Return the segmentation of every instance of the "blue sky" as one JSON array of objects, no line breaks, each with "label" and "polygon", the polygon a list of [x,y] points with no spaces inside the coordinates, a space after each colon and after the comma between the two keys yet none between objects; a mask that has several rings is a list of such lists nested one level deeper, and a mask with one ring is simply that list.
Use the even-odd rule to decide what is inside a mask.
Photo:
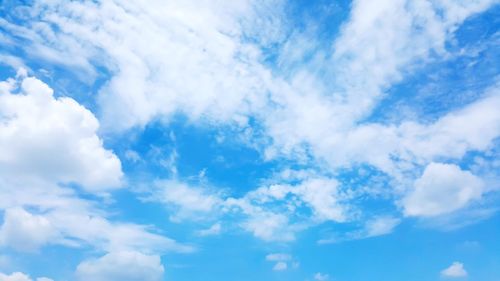
[{"label": "blue sky", "polygon": [[278,280],[325,281],[500,280],[500,65],[500,2],[492,0],[421,0],[289,1],[281,0],[185,1],[17,1],[3,0],[0,7],[0,281],[43,281]]}]

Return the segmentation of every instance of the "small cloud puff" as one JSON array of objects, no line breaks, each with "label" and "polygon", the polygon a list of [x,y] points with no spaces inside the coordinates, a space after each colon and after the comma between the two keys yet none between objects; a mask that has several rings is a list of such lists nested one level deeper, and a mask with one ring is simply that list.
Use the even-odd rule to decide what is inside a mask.
[{"label": "small cloud puff", "polygon": [[457,278],[466,277],[468,274],[463,265],[463,263],[459,262],[453,262],[449,267],[441,271],[441,276],[451,278]]}]

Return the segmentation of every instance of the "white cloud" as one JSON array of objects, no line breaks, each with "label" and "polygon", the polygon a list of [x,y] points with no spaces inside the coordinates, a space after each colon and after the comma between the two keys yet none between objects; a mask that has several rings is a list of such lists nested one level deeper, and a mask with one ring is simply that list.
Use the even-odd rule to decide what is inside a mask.
[{"label": "white cloud", "polygon": [[97,206],[102,203],[98,198],[94,201],[79,198],[72,188],[61,185],[63,183],[78,183],[87,191],[103,194],[113,189],[120,187],[122,174],[120,160],[110,151],[105,149],[101,140],[96,134],[99,123],[92,113],[72,99],[65,97],[55,97],[52,89],[41,81],[32,77],[26,77],[26,71],[20,70],[16,78],[0,82],[0,190],[0,209],[6,210],[3,223],[0,229],[0,245],[22,251],[34,251],[47,244],[60,244],[70,246],[90,245],[99,249],[112,250],[139,249],[146,252],[174,250],[188,251],[192,248],[181,245],[168,238],[152,233],[150,227],[133,224],[111,222],[106,218],[108,214]]},{"label": "white cloud", "polygon": [[268,241],[291,241],[295,239],[295,230],[290,225],[288,217],[284,215],[270,212],[268,211],[253,211],[247,214],[251,215],[247,220],[242,223],[242,227],[246,230],[252,233],[256,237]]},{"label": "white cloud", "polygon": [[329,280],[329,276],[328,274],[324,274],[319,272],[314,275],[314,280],[320,281],[324,281]]},{"label": "white cloud", "polygon": [[4,222],[0,229],[0,245],[7,245],[17,250],[24,251],[33,251],[37,249],[42,245],[52,242],[53,239],[57,238],[57,232],[55,228],[48,219],[43,216],[34,215],[20,208],[14,208],[12,209],[7,209],[4,216]]},{"label": "white cloud", "polygon": [[104,148],[101,140],[96,134],[99,124],[93,114],[71,98],[64,97],[54,98],[52,89],[46,84],[36,78],[20,76],[18,81],[11,79],[0,83],[0,177],[14,180],[29,178],[42,179],[50,182],[79,183],[86,189],[94,193],[120,187],[122,174],[120,161],[112,152]]},{"label": "white cloud", "polygon": [[[485,150],[500,133],[500,97],[497,87],[484,99],[442,117],[430,124],[404,121],[399,125],[386,125],[360,122],[369,115],[383,96],[384,91],[419,64],[432,57],[446,54],[445,43],[453,37],[453,32],[467,17],[487,9],[495,1],[379,1],[359,0],[353,2],[351,15],[331,49],[325,51],[325,59],[319,59],[290,74],[286,68],[272,72],[263,65],[258,44],[251,44],[241,39],[250,33],[259,38],[260,45],[284,39],[279,21],[267,5],[281,11],[281,2],[264,3],[251,1],[237,1],[229,5],[214,5],[208,2],[191,1],[162,3],[150,0],[140,8],[132,1],[93,3],[56,1],[41,3],[32,12],[40,15],[44,22],[34,22],[32,28],[20,28],[3,20],[3,27],[30,40],[31,44],[20,44],[29,53],[63,65],[67,61],[92,74],[96,66],[108,69],[110,78],[100,90],[98,100],[102,113],[101,119],[106,129],[121,130],[144,125],[155,119],[168,120],[174,114],[181,112],[191,120],[248,127],[248,117],[254,118],[262,127],[263,140],[255,141],[268,158],[284,155],[298,162],[311,163],[330,171],[366,163],[394,177],[400,192],[414,179],[413,172],[441,157],[459,159],[469,150]],[[348,199],[335,179],[326,178],[303,180],[296,184],[279,184],[261,189],[263,194],[251,193],[239,199],[224,200],[218,195],[174,181],[162,183],[164,192],[155,199],[178,209],[173,220],[202,217],[223,207],[237,210],[247,216],[241,226],[263,240],[293,241],[295,232],[312,224],[325,221],[346,222],[353,219]],[[60,181],[81,181],[87,189],[111,187],[110,172],[88,177],[58,169],[40,172],[38,176],[55,178]],[[365,235],[378,235],[391,230],[395,222],[379,221],[367,226]],[[296,223],[295,211],[305,205],[312,210],[312,222]],[[451,207],[433,213],[450,212],[464,206],[477,195],[471,195]],[[324,72],[332,76],[320,77],[315,72]],[[423,213],[405,208],[405,212]],[[105,154],[106,150],[97,144],[101,152]],[[137,159],[128,152],[129,160]]]},{"label": "white cloud", "polygon": [[[276,262],[272,269],[275,271],[283,271],[287,269],[288,269],[288,265],[292,260],[292,256],[288,254],[282,253],[271,253],[273,254],[269,254],[265,257],[266,261],[275,262]],[[297,262],[293,262],[291,263],[293,268],[297,268],[300,264]]]},{"label": "white cloud", "polygon": [[447,277],[450,278],[458,278],[465,277],[468,275],[466,270],[464,268],[463,264],[459,262],[453,262],[450,266],[442,271],[441,272],[441,276]]},{"label": "white cloud", "polygon": [[159,281],[163,279],[164,268],[162,264],[159,256],[153,255],[147,255],[137,252],[111,252],[97,259],[93,259],[85,261],[79,264],[76,271],[76,275],[79,280],[85,281],[89,280],[98,281],[136,281],[140,280],[145,281]]},{"label": "white cloud", "polygon": [[276,271],[283,271],[287,269],[288,267],[287,263],[283,262],[278,262],[274,265],[273,270]]},{"label": "white cloud", "polygon": [[155,182],[156,189],[153,193],[153,199],[170,206],[174,206],[177,210],[170,218],[174,221],[179,221],[185,218],[196,219],[200,219],[214,211],[221,206],[222,200],[217,194],[212,194],[209,190],[199,186],[191,186],[186,183],[175,180],[164,180]]},{"label": "white cloud", "polygon": [[[391,126],[387,127],[377,124],[355,125],[370,114],[382,97],[383,92],[395,82],[401,80],[403,75],[434,54],[445,55],[445,43],[453,37],[453,32],[467,17],[486,9],[495,1],[446,2],[442,1],[377,1],[361,0],[353,2],[350,20],[345,23],[334,45],[331,65],[324,66],[324,59],[313,60],[313,64],[301,71],[291,79],[289,85],[283,85],[273,94],[274,101],[281,106],[273,114],[265,113],[264,122],[268,130],[268,134],[273,138],[274,150],[284,154],[303,153],[304,147],[319,159],[326,159],[333,168],[352,164],[365,162],[387,171],[391,169],[390,153],[400,145]],[[335,79],[334,87],[325,88],[321,81],[322,77],[318,77],[311,73],[318,69],[327,69]],[[453,141],[456,136],[452,134],[439,149],[446,151],[446,141]],[[473,129],[467,126],[463,131]],[[371,149],[376,144],[377,150]],[[333,77],[325,77],[328,81]]]},{"label": "white cloud", "polygon": [[[0,274],[0,281],[33,281],[29,276],[23,273],[19,272],[15,272],[9,275],[8,275],[1,273]],[[53,281],[52,279],[44,277],[39,277],[41,278],[37,278],[36,281]]]},{"label": "white cloud", "polygon": [[[240,199],[228,198],[225,202],[225,206],[241,211],[247,218],[242,224],[243,228],[253,233],[257,237],[269,241],[290,241],[295,239],[295,233],[306,228],[311,225],[317,224],[326,221],[333,221],[342,222],[347,220],[349,211],[346,203],[345,205],[346,195],[341,193],[338,187],[338,182],[331,178],[312,176],[308,179],[291,184],[272,184],[261,187],[248,193]],[[304,215],[304,212],[309,212],[310,210],[311,214]]]},{"label": "white cloud", "polygon": [[32,281],[32,279],[27,275],[23,273],[19,272],[15,272],[9,275],[8,275],[1,273],[0,274],[0,281]]},{"label": "white cloud", "polygon": [[308,203],[314,211],[314,215],[319,221],[328,220],[342,222],[346,220],[346,206],[341,204],[342,196],[339,191],[337,180],[331,179],[311,179],[301,183],[296,189],[290,192],[297,194],[307,205]]},{"label": "white cloud", "polygon": [[365,237],[370,237],[383,235],[391,233],[394,229],[400,222],[400,219],[397,218],[384,216],[385,217],[379,217],[368,221],[365,226]]},{"label": "white cloud", "polygon": [[407,216],[433,216],[450,213],[466,206],[471,202],[481,198],[483,191],[483,181],[468,171],[463,171],[458,166],[451,164],[431,163],[425,169],[421,177],[415,183],[414,189],[403,199],[404,211]]},{"label": "white cloud", "polygon": [[[47,244],[59,244],[73,247],[88,245],[99,249],[111,251],[116,250],[136,250],[159,253],[167,251],[187,252],[192,251],[192,247],[180,244],[171,239],[155,233],[154,228],[130,223],[118,222],[113,222],[106,218],[106,212],[94,206],[92,202],[77,198],[68,190],[62,188],[44,185],[43,188],[30,187],[19,185],[1,186],[3,197],[0,201],[0,208],[2,208],[2,199],[8,206],[5,215],[3,224],[0,229],[0,245],[13,248],[22,251],[34,251]],[[19,206],[35,206],[44,211],[37,214],[28,211]]]},{"label": "white cloud", "polygon": [[217,235],[221,233],[222,227],[220,222],[213,224],[212,226],[206,229],[203,229],[197,232],[198,235],[203,237],[206,236],[210,236]]},{"label": "white cloud", "polygon": [[[101,90],[99,101],[103,109],[103,123],[109,129],[125,129],[135,125],[144,125],[153,118],[159,116],[168,117],[180,110],[195,119],[205,116],[217,120],[235,120],[238,112],[247,111],[257,94],[266,94],[261,88],[267,74],[259,64],[260,50],[250,43],[244,43],[243,37],[250,36],[263,44],[269,44],[281,39],[279,13],[282,1],[260,1],[244,0],[221,4],[195,1],[185,1],[181,3],[175,1],[161,2],[152,0],[143,3],[140,8],[132,1],[93,3],[67,3],[63,1],[46,2],[40,1],[38,7],[30,11],[42,18],[44,22],[34,22],[31,30],[25,30],[11,24],[5,24],[7,29],[15,33],[24,33],[31,42],[24,47],[40,58],[60,64],[68,64],[64,58],[79,58],[71,61],[93,75],[97,72],[91,65],[96,64],[103,66],[111,72],[112,78]],[[48,23],[55,25],[61,32],[55,32]],[[139,35],[143,40],[135,40]],[[49,33],[53,36],[40,36]]]},{"label": "white cloud", "polygon": [[326,238],[321,239],[316,242],[319,244],[326,244],[339,243],[344,241],[364,239],[372,237],[380,236],[392,233],[401,221],[401,219],[389,216],[380,216],[370,219],[366,219],[361,229],[343,234],[336,234]]}]

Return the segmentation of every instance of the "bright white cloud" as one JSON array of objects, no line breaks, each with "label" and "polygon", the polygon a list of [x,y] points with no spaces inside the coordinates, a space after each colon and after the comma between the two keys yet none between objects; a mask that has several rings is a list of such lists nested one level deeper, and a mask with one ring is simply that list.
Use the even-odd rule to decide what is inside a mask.
[{"label": "bright white cloud", "polygon": [[0,190],[0,209],[5,210],[4,220],[0,230],[0,246],[7,247],[22,251],[34,251],[47,244],[61,244],[71,246],[89,245],[106,250],[120,250],[139,249],[146,252],[174,250],[189,251],[191,247],[185,247],[168,238],[153,233],[149,227],[132,224],[111,222],[106,218],[107,214],[98,207],[96,202],[79,198],[73,189],[61,186],[61,183],[78,183],[87,191],[102,194],[120,186],[122,174],[120,160],[110,151],[105,149],[101,140],[96,134],[99,123],[92,113],[72,99],[65,97],[55,97],[52,89],[41,81],[32,77],[26,77],[26,70],[19,70],[16,78],[0,82]]},{"label": "bright white cloud", "polygon": [[34,251],[43,245],[51,242],[57,238],[57,232],[55,228],[48,219],[43,216],[34,215],[20,208],[15,208],[11,209],[6,209],[4,217],[4,222],[0,229],[0,245],[6,245],[20,251]]},{"label": "bright white cloud", "polygon": [[120,161],[112,152],[104,148],[101,140],[96,134],[99,124],[93,114],[71,98],[64,97],[54,98],[53,91],[48,85],[33,77],[24,77],[20,75],[18,80],[10,79],[0,83],[0,177],[13,180],[31,178],[46,180],[50,182],[79,183],[87,190],[98,192],[120,187],[122,174]]},{"label": "bright white cloud", "polygon": [[85,281],[89,280],[98,281],[136,281],[140,280],[147,281],[158,281],[163,280],[164,267],[161,263],[160,257],[155,255],[147,255],[137,252],[111,252],[97,259],[93,259],[85,261],[79,264],[76,271],[76,275],[79,280]]},{"label": "bright white cloud", "polygon": [[404,211],[407,216],[434,216],[449,213],[464,207],[472,201],[480,199],[483,192],[484,185],[481,179],[475,176],[471,172],[461,170],[458,166],[451,164],[431,163],[425,169],[421,177],[415,183],[414,189],[403,199]]},{"label": "bright white cloud", "polygon": [[451,278],[458,278],[465,277],[468,275],[462,263],[458,262],[453,262],[450,266],[442,271],[441,272],[441,276]]}]

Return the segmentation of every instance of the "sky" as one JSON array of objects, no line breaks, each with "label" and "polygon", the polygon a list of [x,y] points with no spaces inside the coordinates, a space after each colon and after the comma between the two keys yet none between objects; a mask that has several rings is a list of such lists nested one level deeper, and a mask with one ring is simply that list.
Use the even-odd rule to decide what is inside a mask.
[{"label": "sky", "polygon": [[0,0],[0,281],[327,281],[430,281],[449,280],[500,281],[500,1],[491,0],[328,0],[232,0],[143,0],[71,1],[61,0]]}]

